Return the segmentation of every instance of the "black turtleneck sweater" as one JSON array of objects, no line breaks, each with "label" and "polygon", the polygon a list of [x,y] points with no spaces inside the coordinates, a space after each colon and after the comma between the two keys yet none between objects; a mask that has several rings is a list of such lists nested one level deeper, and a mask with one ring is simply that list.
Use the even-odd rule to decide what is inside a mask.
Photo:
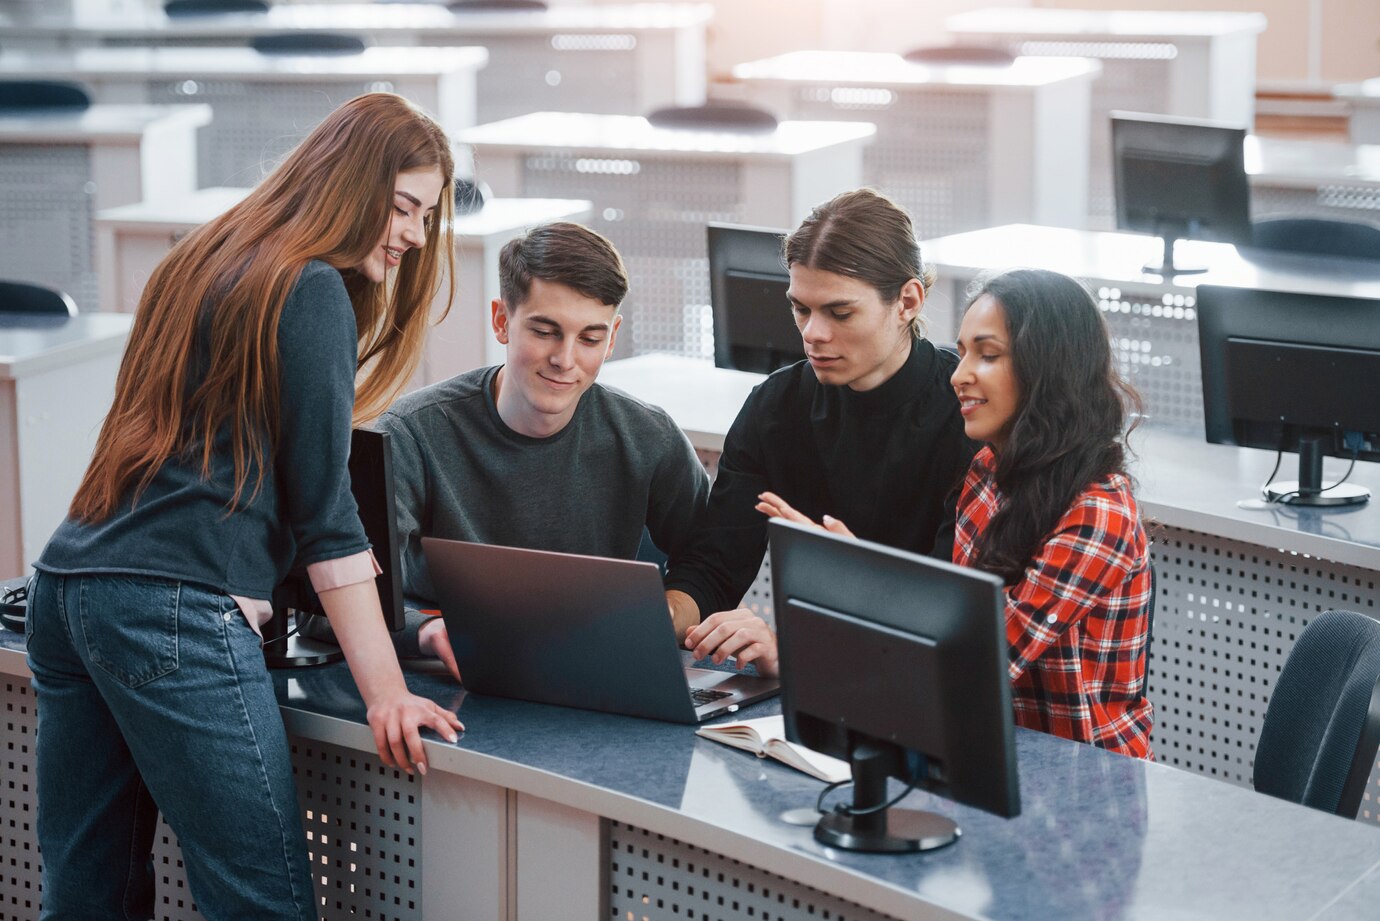
[{"label": "black turtleneck sweater", "polygon": [[767,518],[755,509],[758,493],[770,490],[817,523],[825,513],[843,521],[858,537],[949,561],[953,536],[953,513],[956,491],[979,445],[966,438],[957,402],[949,382],[958,357],[917,339],[905,365],[884,384],[866,393],[820,383],[806,360],[777,371],[752,391],[728,433],[707,509],[689,551],[670,570],[665,587],[684,591],[696,601],[702,617],[738,606],[759,570],[767,545]]}]

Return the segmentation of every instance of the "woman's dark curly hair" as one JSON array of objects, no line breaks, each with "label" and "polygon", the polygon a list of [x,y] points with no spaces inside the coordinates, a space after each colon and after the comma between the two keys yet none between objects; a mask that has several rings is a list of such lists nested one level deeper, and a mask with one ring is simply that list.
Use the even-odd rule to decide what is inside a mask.
[{"label": "woman's dark curly hair", "polygon": [[1019,269],[976,280],[968,292],[968,306],[987,294],[1000,304],[1005,315],[1012,366],[1019,392],[1017,409],[1004,442],[995,457],[994,480],[1005,500],[983,535],[977,548],[976,565],[1014,584],[1077,496],[1092,484],[1116,473],[1125,475],[1129,452],[1125,432],[1128,413],[1138,421],[1142,400],[1114,367],[1107,326],[1091,293],[1080,282],[1054,271]]}]

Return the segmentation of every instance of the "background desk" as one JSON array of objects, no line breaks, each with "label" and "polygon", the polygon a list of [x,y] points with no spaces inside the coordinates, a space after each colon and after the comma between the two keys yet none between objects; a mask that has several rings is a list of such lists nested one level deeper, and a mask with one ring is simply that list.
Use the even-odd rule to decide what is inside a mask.
[{"label": "background desk", "polygon": [[25,574],[63,518],[85,471],[102,422],[113,399],[115,378],[133,318],[126,315],[90,313],[70,318],[7,314],[0,302],[0,579]]},{"label": "background desk", "polygon": [[489,60],[483,48],[371,48],[356,55],[265,55],[248,48],[88,48],[71,51],[7,51],[0,59],[0,77],[11,79],[51,79],[73,81],[86,85],[97,102],[144,103],[209,102],[215,117],[201,133],[196,162],[198,186],[252,186],[339,104],[370,90],[396,92],[430,112],[449,133],[475,124],[476,74]]},{"label": "background desk", "polygon": [[864,152],[862,181],[893,197],[908,210],[921,235],[948,234],[1016,221],[1070,227],[1085,226],[1088,212],[1089,90],[1101,69],[1098,62],[1082,58],[1019,58],[1009,66],[929,66],[909,63],[897,54],[855,52],[801,51],[736,66],[733,73],[749,100],[787,118],[873,122],[878,134]]},{"label": "background desk", "polygon": [[96,105],[79,114],[26,116],[0,115],[0,277],[58,287],[72,296],[82,311],[101,308],[97,277],[114,255],[95,242],[91,218],[96,210],[146,199],[164,200],[183,195],[195,188],[196,129],[208,123],[212,114],[208,106]]},{"label": "background desk", "polygon": [[[1380,865],[1380,834],[1376,830],[1161,765],[1148,764],[1024,729],[1015,732],[1024,813],[1008,821],[923,793],[912,794],[906,806],[939,810],[959,822],[965,836],[951,848],[925,855],[879,856],[832,852],[814,842],[809,829],[782,824],[780,811],[811,804],[822,785],[783,766],[694,737],[693,728],[466,694],[445,677],[410,672],[409,688],[457,711],[468,728],[457,745],[428,741],[429,775],[422,779],[379,767],[358,695],[343,663],[275,677],[289,735],[324,917],[529,919],[672,918],[868,921],[927,918],[1021,921],[1166,918],[1258,921],[1373,918],[1374,906],[1352,896],[1349,887],[1371,885]],[[17,634],[0,635],[0,681],[15,746],[0,767],[0,794],[10,815],[32,817],[33,700]],[[1,872],[16,904],[0,906],[0,917],[33,917],[38,866],[30,822],[0,827]],[[175,842],[162,826],[155,845],[163,918],[192,919]],[[777,711],[776,701],[746,710],[748,717]]]},{"label": "background desk", "polygon": [[1209,266],[1210,272],[1165,278],[1141,273],[1141,266],[1160,257],[1163,242],[1147,235],[1010,225],[922,242],[922,257],[936,268],[939,277],[926,306],[932,334],[939,341],[954,342],[968,284],[982,272],[1018,266],[1032,266],[1062,272],[1087,281],[1110,328],[1119,369],[1140,389],[1153,422],[1198,434],[1202,432],[1201,370],[1196,321],[1196,287],[1205,284],[1380,298],[1380,262],[1279,253],[1256,253],[1224,244],[1182,240],[1175,249],[1177,262]]},{"label": "background desk", "polygon": [[1257,218],[1275,215],[1307,216],[1347,220],[1380,221],[1380,144],[1350,144],[1341,142],[1297,140],[1249,136],[1246,145],[1246,167],[1250,176],[1252,216]]},{"label": "background desk", "polygon": [[646,3],[623,5],[553,6],[545,11],[480,11],[456,14],[439,4],[306,3],[274,5],[267,14],[169,18],[160,9],[114,15],[57,15],[0,19],[0,26],[16,43],[81,47],[98,44],[195,46],[241,44],[259,35],[298,31],[359,34],[382,45],[478,45],[489,49],[491,65],[479,75],[479,123],[542,110],[644,114],[661,106],[702,103],[706,93],[705,33],[714,8],[702,3]]},{"label": "background desk", "polygon": [[1364,144],[1380,144],[1380,78],[1374,78],[1363,82],[1343,84],[1336,87],[1334,93],[1337,98],[1346,101],[1352,108],[1349,124],[1350,139],[1353,143]]},{"label": "background desk", "polygon": [[[1328,608],[1345,608],[1380,617],[1380,498],[1354,511],[1293,510],[1247,511],[1236,507],[1237,500],[1257,496],[1274,460],[1273,453],[1205,444],[1200,433],[1182,434],[1146,426],[1131,442],[1138,456],[1133,466],[1143,516],[1157,524],[1152,532],[1157,602],[1149,671],[1149,696],[1156,709],[1152,743],[1160,760],[1243,786],[1249,785],[1255,742],[1273,683],[1300,630],[1316,614]],[[606,365],[599,380],[663,406],[687,433],[712,471],[727,431],[746,395],[762,376],[714,368],[711,364],[675,356],[646,355]],[[744,602],[770,620],[771,590],[769,561],[765,562]],[[1362,807],[1362,820],[1380,825],[1379,764]],[[1380,465],[1361,463],[1352,477],[1380,496]],[[1335,479],[1345,465],[1329,459],[1327,470]]]},{"label": "background desk", "polygon": [[945,27],[959,43],[1004,47],[1014,54],[1087,56],[1102,62],[1102,75],[1092,86],[1091,133],[1090,227],[1111,227],[1113,220],[1110,111],[1124,110],[1213,119],[1246,126],[1253,125],[1257,35],[1266,28],[1266,18],[1258,13],[1143,11],[1116,12],[1043,8],[998,8],[962,13],[945,19]]},{"label": "background desk", "polygon": [[[413,384],[418,386],[439,381],[483,364],[501,363],[504,349],[493,338],[490,326],[490,302],[500,297],[497,264],[502,246],[531,227],[552,221],[588,219],[591,203],[579,200],[498,198],[490,200],[480,212],[456,217],[453,227],[455,245],[456,291],[449,314],[428,331],[425,352]],[[240,201],[250,190],[238,188],[206,188],[174,201],[134,204],[100,212],[97,216],[98,236],[114,254],[111,273],[101,279],[102,290],[117,294],[116,309],[133,312],[151,271],[181,237]],[[443,283],[432,314],[439,316],[449,286]]]},{"label": "background desk", "polygon": [[462,131],[458,140],[473,146],[478,173],[499,196],[588,197],[594,204],[591,226],[608,237],[621,252],[631,276],[619,355],[655,350],[705,357],[713,355],[705,222],[718,221],[773,227],[793,227],[812,207],[860,184],[863,148],[876,131],[871,124],[784,121],[771,133],[751,134],[654,128],[643,117],[541,112]]}]

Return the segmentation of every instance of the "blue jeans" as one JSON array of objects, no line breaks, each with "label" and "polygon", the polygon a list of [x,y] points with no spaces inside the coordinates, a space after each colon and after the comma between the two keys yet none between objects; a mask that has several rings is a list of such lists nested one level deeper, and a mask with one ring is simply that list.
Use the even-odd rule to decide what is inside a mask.
[{"label": "blue jeans", "polygon": [[157,814],[160,810],[180,842],[191,893],[206,919],[314,919],[318,917],[284,728],[257,638],[230,597],[191,583],[112,575],[60,577],[39,572],[31,586],[27,631],[28,655],[38,707],[37,761],[38,835],[43,865],[42,920],[150,919],[155,908],[151,849]]}]

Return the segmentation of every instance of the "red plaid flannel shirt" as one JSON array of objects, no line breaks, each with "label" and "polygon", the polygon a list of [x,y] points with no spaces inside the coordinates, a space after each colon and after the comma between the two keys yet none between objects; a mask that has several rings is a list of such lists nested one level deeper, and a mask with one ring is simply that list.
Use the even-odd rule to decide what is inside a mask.
[{"label": "red plaid flannel shirt", "polygon": [[[1149,758],[1153,707],[1142,695],[1145,672],[1150,585],[1148,544],[1127,478],[1115,474],[1083,491],[1056,525],[1017,584],[1006,587],[1006,623],[1015,724],[1137,757]],[[960,565],[972,565],[980,537],[1003,501],[992,476],[994,457],[989,446],[974,457],[958,502],[953,561]]]}]

